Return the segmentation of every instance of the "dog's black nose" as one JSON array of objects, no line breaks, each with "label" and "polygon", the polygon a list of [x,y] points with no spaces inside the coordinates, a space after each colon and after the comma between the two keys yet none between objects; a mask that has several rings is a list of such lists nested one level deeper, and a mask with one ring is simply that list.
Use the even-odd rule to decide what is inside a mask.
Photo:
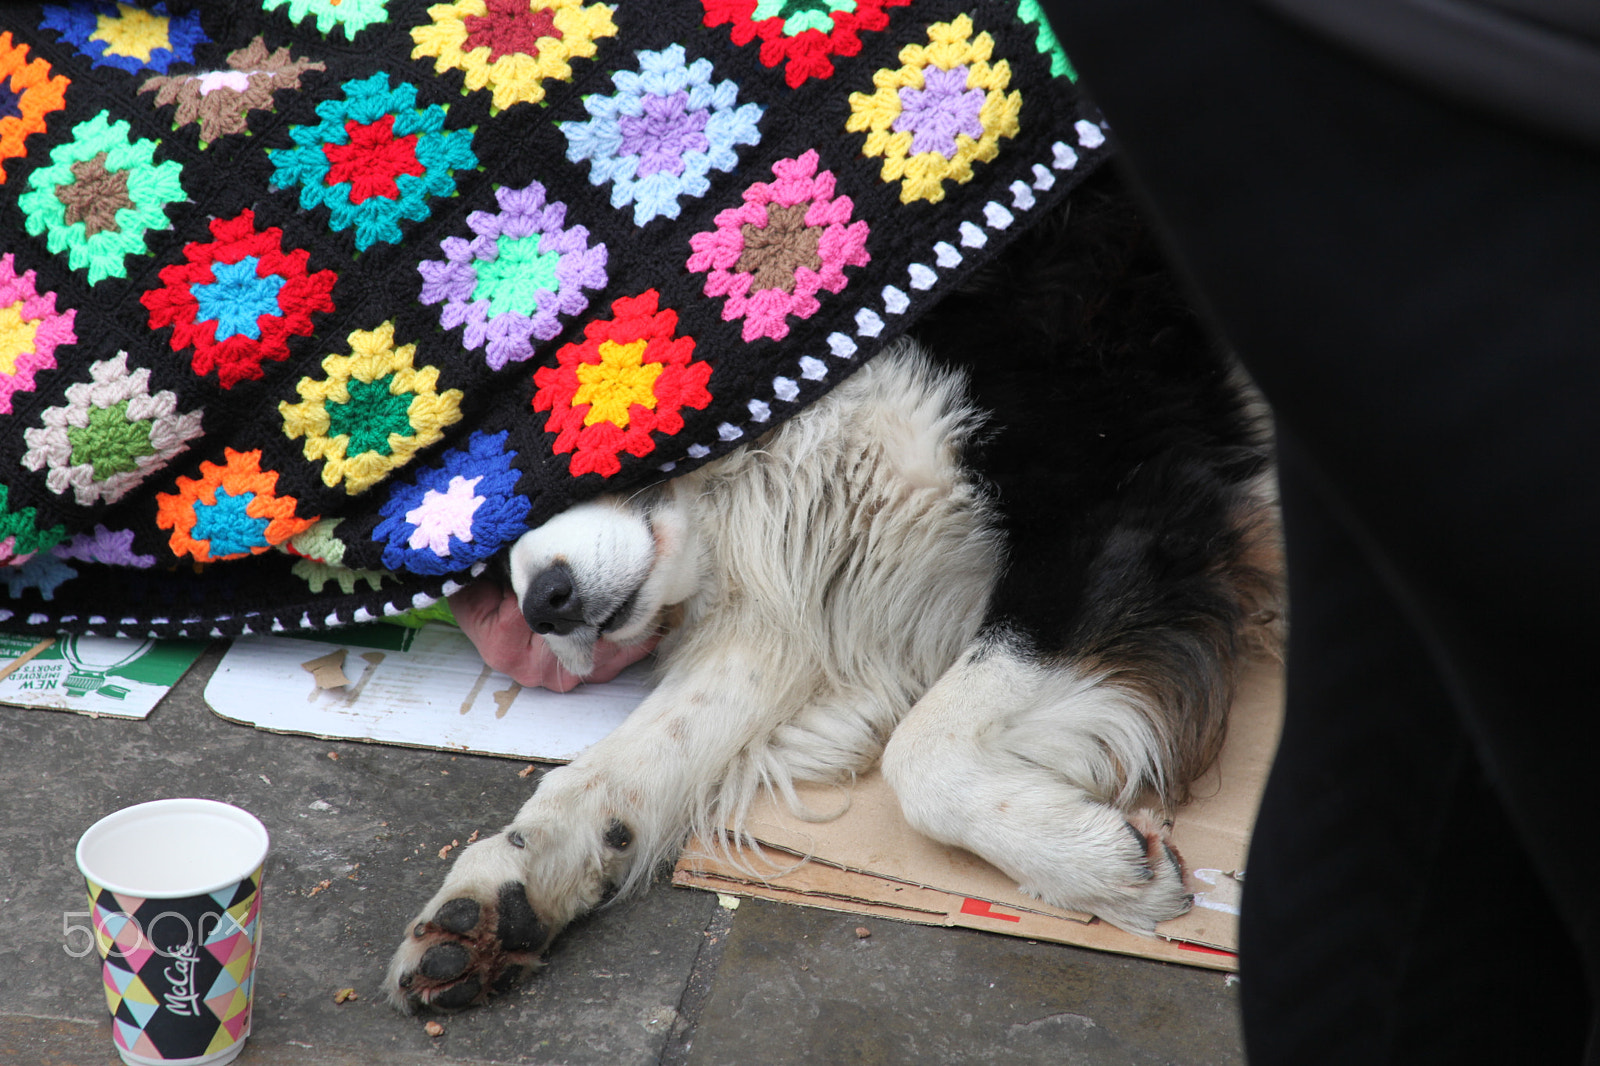
[{"label": "dog's black nose", "polygon": [[535,575],[522,599],[522,609],[525,619],[532,630],[542,635],[568,635],[583,622],[583,603],[574,583],[572,573],[564,563],[556,563]]}]

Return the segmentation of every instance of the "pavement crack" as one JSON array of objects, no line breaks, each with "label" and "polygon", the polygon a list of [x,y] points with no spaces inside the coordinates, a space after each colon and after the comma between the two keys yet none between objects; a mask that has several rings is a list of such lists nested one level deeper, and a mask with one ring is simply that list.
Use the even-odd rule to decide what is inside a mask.
[{"label": "pavement crack", "polygon": [[730,908],[718,906],[711,915],[691,965],[680,1000],[676,1006],[676,1019],[663,1047],[656,1066],[686,1066],[694,1032],[711,991],[736,912]]}]

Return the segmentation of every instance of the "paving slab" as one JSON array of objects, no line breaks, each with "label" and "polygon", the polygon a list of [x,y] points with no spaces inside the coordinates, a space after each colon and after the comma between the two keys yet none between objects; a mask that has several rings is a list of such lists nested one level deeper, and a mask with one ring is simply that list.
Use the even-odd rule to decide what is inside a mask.
[{"label": "paving slab", "polygon": [[[520,761],[276,735],[226,722],[206,709],[201,694],[224,649],[213,646],[146,721],[127,721],[0,706],[0,1008],[0,1064],[20,1066],[115,1063],[94,957],[73,957],[63,923],[83,922],[84,888],[72,858],[76,836],[105,812],[148,799],[195,794],[232,802],[258,814],[273,836],[267,869],[254,1031],[240,1066],[513,1063],[592,1064],[981,1063],[1221,1066],[1240,1062],[1234,991],[1225,975],[961,930],[917,927],[752,901],[728,911],[710,894],[661,886],[582,921],[556,942],[543,973],[489,1008],[444,1018],[445,1035],[435,1038],[381,1001],[378,982],[395,939],[444,874],[440,848],[503,825],[532,788]],[[341,988],[355,988],[357,999],[334,1003]]]},{"label": "paving slab", "polygon": [[709,998],[699,1014],[687,1061],[692,1066],[726,1066],[846,1063],[868,1066],[909,1063],[971,1064],[1034,1063],[1064,1066],[1226,1066],[1243,1062],[1237,1023],[1236,979],[1221,973],[963,929],[939,929],[747,899],[738,908]]},{"label": "paving slab", "polygon": [[[263,938],[250,1062],[321,1062],[337,1050],[376,1063],[407,1053],[469,1061],[655,1063],[669,1037],[682,990],[716,901],[708,894],[658,890],[581,923],[556,944],[545,975],[491,1009],[446,1021],[447,1035],[436,1040],[383,1003],[378,984],[393,945],[445,873],[440,848],[501,827],[531,791],[535,779],[517,776],[526,762],[270,734],[222,721],[205,708],[200,693],[222,650],[213,648],[146,721],[96,719],[60,712],[0,708],[0,794],[7,796],[0,848],[11,859],[0,872],[0,903],[12,935],[0,940],[0,1015],[100,1026],[105,1012],[95,960],[70,956],[63,922],[85,923],[84,887],[72,858],[76,837],[102,814],[129,804],[169,796],[200,795],[236,804],[260,816],[272,837],[263,898]],[[33,1028],[36,1059],[69,1032]],[[336,1005],[334,994],[355,987],[358,999]],[[111,1061],[108,1028],[96,1046]],[[20,1064],[29,1060],[0,1053],[0,1062]]]}]

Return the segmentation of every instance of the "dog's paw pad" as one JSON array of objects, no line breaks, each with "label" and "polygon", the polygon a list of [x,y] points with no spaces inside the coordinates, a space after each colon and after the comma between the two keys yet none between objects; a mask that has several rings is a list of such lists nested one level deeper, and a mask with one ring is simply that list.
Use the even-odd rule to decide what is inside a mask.
[{"label": "dog's paw pad", "polygon": [[468,935],[477,925],[481,915],[481,908],[477,901],[469,898],[462,897],[450,900],[440,907],[432,919],[433,923],[445,931],[459,935]]},{"label": "dog's paw pad", "polygon": [[509,951],[527,951],[542,947],[547,936],[546,928],[528,902],[525,892],[520,884],[512,883],[502,886],[497,900],[499,914],[496,926],[496,934],[503,948]]},{"label": "dog's paw pad", "polygon": [[458,1010],[474,1005],[478,1000],[483,991],[482,981],[475,975],[465,980],[436,992],[427,1001],[428,1005],[438,1010]]},{"label": "dog's paw pad", "polygon": [[489,901],[462,896],[449,899],[416,924],[391,966],[391,998],[406,1011],[424,1006],[447,1011],[465,1009],[517,987],[539,964],[538,954],[548,942],[548,929],[533,909],[520,882],[504,883]]},{"label": "dog's paw pad", "polygon": [[454,942],[445,942],[430,947],[423,956],[417,972],[431,981],[446,982],[453,981],[464,975],[473,962],[472,953],[465,945]]}]

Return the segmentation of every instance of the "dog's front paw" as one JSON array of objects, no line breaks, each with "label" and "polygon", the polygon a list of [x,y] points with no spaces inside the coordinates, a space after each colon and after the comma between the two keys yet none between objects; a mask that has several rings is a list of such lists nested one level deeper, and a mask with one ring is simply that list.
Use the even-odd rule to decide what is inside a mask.
[{"label": "dog's front paw", "polygon": [[385,985],[392,1003],[407,1012],[423,1005],[446,1010],[463,1009],[513,987],[541,963],[542,954],[561,929],[611,896],[625,877],[634,853],[632,829],[615,817],[576,818],[569,809],[564,818],[521,816],[512,828],[467,846],[460,854],[440,889],[412,922],[390,965]]},{"label": "dog's front paw", "polygon": [[487,997],[513,988],[540,964],[540,954],[550,941],[550,933],[529,902],[524,884],[509,880],[489,894],[462,888],[464,894],[451,896],[419,918],[391,961],[387,982],[391,1002],[408,1012],[422,1005],[444,1010],[458,1010],[483,1002]]},{"label": "dog's front paw", "polygon": [[540,964],[540,955],[573,914],[570,908],[557,916],[529,890],[537,874],[523,833],[512,828],[467,846],[459,855],[440,889],[411,923],[389,966],[386,983],[389,999],[407,1013],[423,1005],[444,1010],[462,1010],[514,986]]}]

